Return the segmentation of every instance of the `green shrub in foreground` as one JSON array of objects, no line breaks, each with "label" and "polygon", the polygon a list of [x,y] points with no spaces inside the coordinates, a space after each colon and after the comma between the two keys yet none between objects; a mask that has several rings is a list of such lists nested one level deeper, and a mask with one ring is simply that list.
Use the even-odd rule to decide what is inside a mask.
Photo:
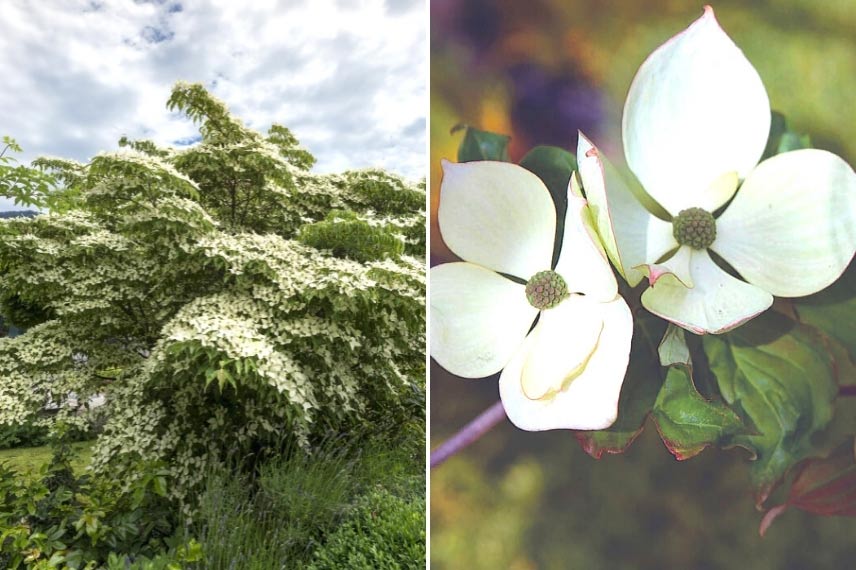
[{"label": "green shrub in foreground", "polygon": [[[11,570],[27,568],[39,569],[89,570],[102,567],[112,557],[156,557],[169,549],[169,537],[174,531],[176,514],[166,498],[166,473],[162,465],[141,463],[137,465],[138,478],[124,489],[119,482],[89,474],[77,476],[72,467],[72,453],[68,442],[62,441],[55,447],[52,461],[42,466],[36,479],[26,478],[4,464],[0,464],[0,568]],[[142,570],[149,570],[148,566],[133,566]]]},{"label": "green shrub in foreground", "polygon": [[329,536],[324,546],[316,550],[310,570],[335,570],[346,568],[353,570],[374,570],[380,568],[391,570],[399,570],[423,568],[425,564],[425,499],[421,497],[409,502],[379,487],[361,498],[350,515],[336,532]]}]

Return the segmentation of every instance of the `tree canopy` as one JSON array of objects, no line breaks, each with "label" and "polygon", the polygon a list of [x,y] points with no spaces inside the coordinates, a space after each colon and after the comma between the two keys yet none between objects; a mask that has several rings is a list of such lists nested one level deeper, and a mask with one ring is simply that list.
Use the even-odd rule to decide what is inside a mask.
[{"label": "tree canopy", "polygon": [[[202,477],[204,466],[231,453],[244,454],[286,437],[305,444],[317,435],[366,422],[424,421],[425,325],[424,312],[425,186],[375,168],[326,175],[311,172],[314,159],[287,128],[273,124],[266,136],[246,127],[200,85],[176,84],[167,105],[199,124],[200,142],[184,149],[164,148],[146,140],[121,139],[119,151],[101,154],[84,164],[62,159],[39,159],[29,171],[35,184],[19,183],[6,195],[44,210],[37,217],[0,220],[0,313],[11,323],[29,328],[23,336],[0,339],[0,422],[87,422],[87,414],[106,413],[106,424],[95,449],[94,467],[132,476],[138,462],[168,462],[174,479],[173,496],[181,500]],[[71,406],[72,392],[78,403],[104,393],[107,405],[97,411]],[[57,416],[46,417],[42,410],[49,401],[61,406]]]}]

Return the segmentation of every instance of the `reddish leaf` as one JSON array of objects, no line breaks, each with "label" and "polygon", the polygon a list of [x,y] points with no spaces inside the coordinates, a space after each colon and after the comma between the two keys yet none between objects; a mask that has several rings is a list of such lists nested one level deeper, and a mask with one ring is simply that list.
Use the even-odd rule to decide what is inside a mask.
[{"label": "reddish leaf", "polygon": [[788,498],[785,503],[768,510],[761,523],[760,530],[762,537],[773,521],[789,507],[794,507],[821,516],[856,516],[856,459],[853,442],[848,442],[834,450],[828,457],[809,459],[800,466],[792,483]]},{"label": "reddish leaf", "polygon": [[587,454],[596,459],[600,459],[604,453],[611,454],[619,454],[624,452],[633,442],[643,430],[644,426],[644,418],[643,421],[636,430],[618,431],[607,431],[603,430],[594,432],[577,431],[574,435],[582,448]]}]

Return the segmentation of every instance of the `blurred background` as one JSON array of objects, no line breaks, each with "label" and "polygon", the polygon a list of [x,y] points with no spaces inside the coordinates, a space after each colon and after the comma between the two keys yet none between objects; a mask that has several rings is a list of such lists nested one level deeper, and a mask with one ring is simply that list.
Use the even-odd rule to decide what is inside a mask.
[{"label": "blurred background", "polygon": [[[755,508],[743,451],[707,451],[687,462],[675,462],[650,424],[626,453],[593,460],[581,450],[572,434],[565,432],[525,433],[505,422],[431,474],[431,567],[435,569],[732,569],[856,569],[856,519],[815,517],[792,509],[775,522],[763,540],[757,535],[761,514]],[[635,71],[650,52],[701,15],[703,3],[684,0],[431,0],[431,265],[455,259],[442,242],[436,223],[441,158],[454,159],[462,133],[449,134],[457,122],[512,136],[510,151],[513,162],[538,143],[575,150],[577,129],[584,131],[617,163],[621,158],[620,122],[624,99]],[[773,108],[785,114],[792,130],[810,133],[814,146],[832,151],[856,164],[856,0],[722,0],[713,4],[719,22],[757,69],[767,89]],[[464,380],[450,375],[431,361],[431,444],[437,445],[498,399],[497,379]]]}]

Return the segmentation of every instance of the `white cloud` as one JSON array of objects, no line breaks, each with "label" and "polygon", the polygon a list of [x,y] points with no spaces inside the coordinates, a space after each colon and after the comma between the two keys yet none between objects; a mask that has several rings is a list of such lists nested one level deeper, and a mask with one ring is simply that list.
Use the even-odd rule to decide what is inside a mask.
[{"label": "white cloud", "polygon": [[118,137],[150,138],[163,145],[197,136],[196,126],[164,108],[171,86],[178,80],[202,82],[251,127],[265,131],[273,121],[286,125],[318,159],[316,170],[323,172],[378,165],[416,179],[426,174],[425,121],[427,109],[427,17],[422,0],[259,0],[247,3],[222,0],[52,0],[48,1],[6,0],[0,8],[0,76],[3,80],[0,108],[0,133],[15,137],[24,149],[26,161],[40,155],[54,155],[85,161],[99,151],[115,149]]}]

